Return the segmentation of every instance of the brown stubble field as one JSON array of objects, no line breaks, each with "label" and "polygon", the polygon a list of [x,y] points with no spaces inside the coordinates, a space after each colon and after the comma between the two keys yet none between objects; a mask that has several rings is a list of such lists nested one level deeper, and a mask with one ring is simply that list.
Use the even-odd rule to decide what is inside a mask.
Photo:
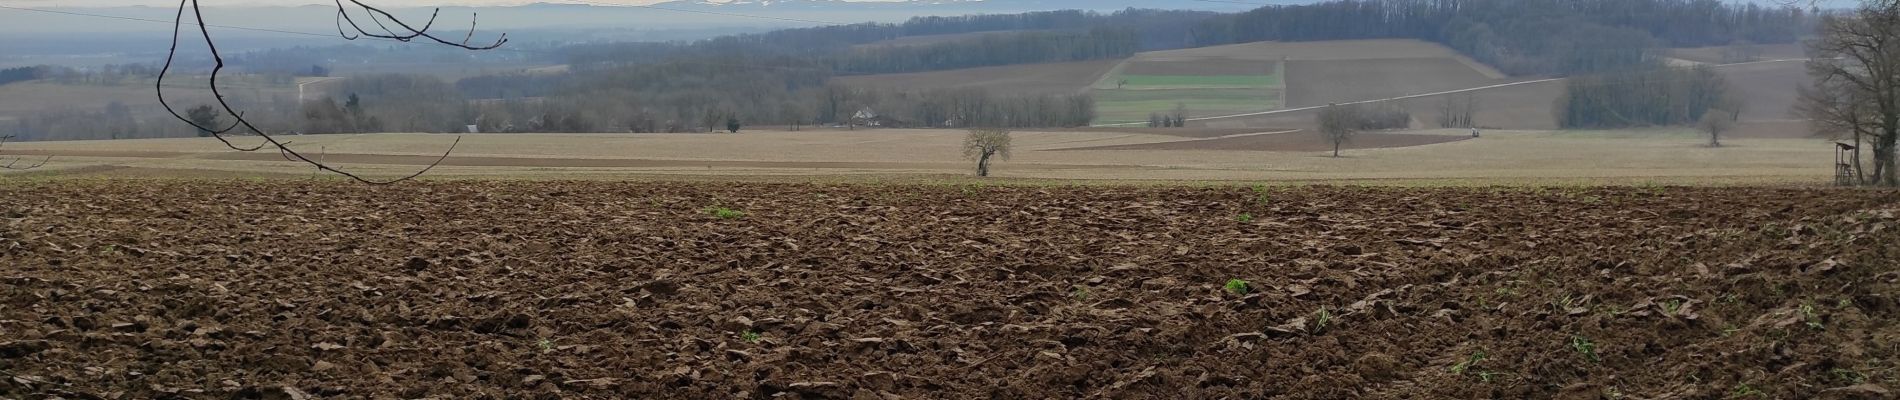
[{"label": "brown stubble field", "polygon": [[[1346,145],[1343,158],[1331,158],[1330,146],[1312,132],[1279,128],[1259,131],[1187,128],[1168,135],[1143,128],[1096,131],[1016,131],[1013,156],[997,166],[999,179],[1071,182],[1317,182],[1414,185],[1576,185],[1684,184],[1819,185],[1830,179],[1832,156],[1829,143],[1816,139],[1734,138],[1720,148],[1706,148],[1706,139],[1686,130],[1580,131],[1486,131],[1483,138],[1470,139],[1467,131],[1451,130],[1368,133]],[[779,132],[759,131],[737,134],[510,134],[462,135],[460,147],[428,179],[654,179],[879,181],[968,180],[974,165],[959,152],[963,130],[886,130]],[[58,180],[123,177],[321,179],[331,177],[272,153],[234,153],[211,138],[9,143],[0,156],[52,157],[46,167],[28,171],[3,171],[5,179]],[[414,134],[368,134],[294,136],[295,148],[355,172],[378,176],[408,174],[436,160],[454,136]]]},{"label": "brown stubble field", "polygon": [[848,76],[836,78],[834,81],[847,86],[890,90],[911,91],[938,89],[981,89],[992,94],[1009,96],[1079,94],[1122,61],[1120,59],[1076,62],[1034,64],[972,68],[946,71]]},{"label": "brown stubble field", "polygon": [[[387,187],[291,182],[75,182],[8,183],[0,221],[0,372],[0,395],[11,397],[194,398],[208,397],[731,398],[1103,397],[1478,398],[1721,397],[1754,390],[1772,398],[1854,398],[1899,385],[1900,273],[1893,269],[1900,197],[1889,191],[1718,188],[1502,189],[1246,188],[513,182],[416,183]],[[714,206],[743,214],[715,217]]]},{"label": "brown stubble field", "polygon": [[[1732,138],[1721,148],[1706,148],[1707,139],[1685,129],[1613,131],[1486,131],[1483,138],[1470,139],[1467,130],[1434,130],[1367,133],[1347,144],[1342,158],[1331,158],[1330,145],[1310,131],[1280,128],[1257,130],[1187,128],[1163,135],[1155,129],[1016,131],[1013,156],[997,166],[999,179],[1074,182],[1318,182],[1415,185],[1685,184],[1816,185],[1829,181],[1832,158],[1830,144],[1817,139]],[[974,165],[959,152],[963,130],[878,130],[781,132],[753,131],[737,134],[507,134],[461,135],[461,144],[428,179],[653,179],[881,181],[968,180]],[[27,171],[3,171],[6,179],[55,180],[125,177],[319,179],[331,177],[272,153],[236,153],[209,138],[9,143],[0,156],[52,157],[46,167]],[[455,136],[416,134],[371,134],[363,135],[309,135],[290,138],[298,150],[356,172],[376,176],[406,175],[436,160]]]}]

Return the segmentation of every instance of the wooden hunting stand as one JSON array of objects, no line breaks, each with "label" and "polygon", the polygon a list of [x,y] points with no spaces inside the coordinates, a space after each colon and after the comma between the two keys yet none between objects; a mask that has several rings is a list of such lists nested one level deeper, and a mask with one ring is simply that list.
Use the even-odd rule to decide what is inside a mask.
[{"label": "wooden hunting stand", "polygon": [[1859,163],[1859,154],[1856,146],[1843,143],[1836,142],[1836,185],[1841,186],[1852,186],[1859,183],[1859,179],[1856,167]]}]

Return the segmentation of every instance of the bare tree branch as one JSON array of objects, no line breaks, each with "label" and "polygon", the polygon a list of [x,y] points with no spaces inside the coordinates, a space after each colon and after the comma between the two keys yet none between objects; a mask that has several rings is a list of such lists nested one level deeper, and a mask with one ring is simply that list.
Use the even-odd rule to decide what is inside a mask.
[{"label": "bare tree branch", "polygon": [[[498,48],[505,44],[508,40],[506,33],[501,35],[491,44],[479,46],[468,45],[467,42],[471,39],[476,28],[475,18],[472,19],[470,32],[462,42],[453,42],[436,36],[428,32],[439,16],[440,8],[435,9],[430,19],[419,29],[404,22],[394,15],[381,9],[365,4],[358,0],[350,0],[351,3],[362,9],[369,18],[385,31],[385,34],[377,34],[367,31],[350,16],[342,0],[334,0],[338,6],[341,19],[357,31],[359,36],[395,40],[407,42],[419,37],[428,39],[441,44],[471,50],[488,50]],[[381,21],[386,18],[408,33],[399,34],[391,29]],[[350,36],[344,35],[345,39],[356,40]]]},{"label": "bare tree branch", "polygon": [[[38,168],[45,165],[50,160],[51,156],[49,155],[36,164],[28,166],[18,166],[17,164],[26,157],[15,157],[9,160],[5,160],[6,165],[0,165],[0,169],[17,170],[28,170]],[[0,146],[3,146],[6,141],[15,137],[11,135],[6,136],[0,136]]]},{"label": "bare tree branch", "polygon": [[[389,184],[414,179],[438,166],[451,155],[462,138],[458,136],[442,155],[422,169],[406,176],[388,180],[374,180],[336,168],[321,161],[310,158],[290,147],[291,142],[281,140],[255,125],[227,101],[218,84],[218,79],[226,65],[204,19],[198,0],[181,0],[175,17],[172,44],[155,86],[161,105],[176,118],[218,139],[231,149],[239,151],[257,151],[267,146],[276,148],[285,159],[310,164],[321,170],[344,176],[356,181],[369,184]],[[225,113],[233,116],[235,120],[231,126],[220,129],[201,125],[178,113],[164,97],[163,80],[169,73],[176,57],[185,12],[188,7],[192,11],[197,25],[214,61],[214,66],[208,80],[210,90]],[[363,10],[386,34],[375,34],[365,30],[355,22],[341,0],[336,0],[339,36],[349,40],[367,37],[407,42],[419,37],[429,39],[442,44],[472,50],[486,50],[498,48],[507,42],[506,34],[502,34],[492,45],[472,46],[466,44],[473,36],[477,26],[472,21],[470,31],[461,43],[450,42],[428,33],[439,15],[440,9],[436,9],[430,20],[420,28],[415,28],[394,15],[357,0],[349,1]],[[253,147],[236,146],[226,135],[240,127],[264,141]],[[382,20],[386,19],[408,33],[397,33]],[[345,21],[358,33],[352,36],[341,27]]]}]

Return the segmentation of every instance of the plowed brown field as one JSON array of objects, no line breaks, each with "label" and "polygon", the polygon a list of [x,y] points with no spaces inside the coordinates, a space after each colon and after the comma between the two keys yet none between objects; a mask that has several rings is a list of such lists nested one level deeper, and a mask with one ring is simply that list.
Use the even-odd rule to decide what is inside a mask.
[{"label": "plowed brown field", "polygon": [[[1020,187],[534,182],[452,182],[373,187],[326,183],[108,182],[56,181],[0,185],[0,398],[27,398],[930,398],[1721,398],[1758,393],[1769,398],[1878,398],[1900,386],[1900,194],[1883,191],[1713,188],[1537,189],[1210,188]],[[743,211],[738,218],[715,218],[708,206]],[[1231,278],[1249,281],[1243,294],[1222,289]]]}]

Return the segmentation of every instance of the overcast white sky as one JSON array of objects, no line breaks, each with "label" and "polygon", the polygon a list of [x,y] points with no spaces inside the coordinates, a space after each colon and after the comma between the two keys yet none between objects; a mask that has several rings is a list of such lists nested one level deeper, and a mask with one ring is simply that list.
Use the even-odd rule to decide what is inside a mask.
[{"label": "overcast white sky", "polygon": [[[135,5],[166,6],[174,6],[178,4],[177,0],[0,0],[0,4],[41,7],[109,7]],[[410,6],[414,7],[460,5],[478,5],[483,6],[506,5],[517,5],[535,3],[577,3],[572,1],[554,0],[365,0],[366,3],[378,6],[401,7]],[[320,4],[329,5],[335,2],[324,0],[199,0],[203,6],[278,6]],[[592,0],[599,2],[641,5],[647,5],[665,2],[667,0]],[[1853,4],[1857,0],[1820,0],[1823,6],[1833,5],[1837,6]],[[1760,4],[1781,4],[1783,0],[1752,0]],[[901,0],[848,0],[852,1],[903,1]],[[1731,0],[1731,2],[1746,2],[1750,0]],[[1810,0],[1795,0],[1806,4]],[[717,3],[730,0],[712,0]]]},{"label": "overcast white sky", "polygon": [[[158,6],[175,6],[179,1],[147,0],[7,0],[5,4],[37,6],[42,7],[109,7],[139,5]],[[540,2],[556,3],[563,2],[558,0],[536,1],[532,0],[364,0],[365,3],[378,6],[402,7],[407,6],[482,5],[516,5]],[[306,0],[200,0],[200,4],[206,6],[277,6],[318,4],[333,5],[331,1]],[[662,0],[604,0],[608,2],[644,5],[665,2]]]},{"label": "overcast white sky", "polygon": [[[165,6],[174,6],[178,4],[177,0],[4,0],[3,4],[45,7],[110,7],[134,5]],[[556,0],[364,0],[365,3],[377,6],[401,7],[410,6],[416,7],[431,6],[466,5],[492,6],[497,5],[518,5],[536,3],[579,3],[570,1]],[[206,6],[276,6],[317,4],[326,5],[333,5],[334,1],[322,0],[200,0],[200,4]],[[593,0],[599,2],[641,5],[647,5],[665,2],[669,0]],[[900,0],[849,0],[853,1],[902,1]],[[713,0],[718,3],[724,0]]]}]

